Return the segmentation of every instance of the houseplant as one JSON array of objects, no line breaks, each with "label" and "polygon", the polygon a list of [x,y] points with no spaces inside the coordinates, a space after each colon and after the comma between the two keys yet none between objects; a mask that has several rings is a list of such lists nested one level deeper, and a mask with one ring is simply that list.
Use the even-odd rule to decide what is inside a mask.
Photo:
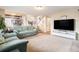
[{"label": "houseplant", "polygon": [[0,29],[4,29],[6,26],[4,20],[5,20],[4,17],[0,16]]},{"label": "houseplant", "polygon": [[0,30],[1,28],[0,32],[0,44],[4,42],[5,42],[5,40],[1,33],[2,31],[1,30],[5,28],[6,27],[5,24],[4,20],[5,20],[1,15],[0,18]]}]

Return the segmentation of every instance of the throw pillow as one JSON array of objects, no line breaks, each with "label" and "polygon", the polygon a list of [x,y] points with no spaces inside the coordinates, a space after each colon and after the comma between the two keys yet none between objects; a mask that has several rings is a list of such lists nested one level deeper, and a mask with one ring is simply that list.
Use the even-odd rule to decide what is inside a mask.
[{"label": "throw pillow", "polygon": [[5,29],[1,32],[4,33],[12,33],[14,31],[11,29]]}]

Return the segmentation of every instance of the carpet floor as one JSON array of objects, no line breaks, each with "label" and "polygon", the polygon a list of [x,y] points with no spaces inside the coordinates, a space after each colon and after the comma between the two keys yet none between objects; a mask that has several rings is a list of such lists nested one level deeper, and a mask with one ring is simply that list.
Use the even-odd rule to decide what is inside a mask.
[{"label": "carpet floor", "polygon": [[52,35],[48,34],[40,34],[30,37],[24,38],[29,41],[28,46],[27,48],[28,52],[78,52],[79,50],[79,41],[66,38]]}]

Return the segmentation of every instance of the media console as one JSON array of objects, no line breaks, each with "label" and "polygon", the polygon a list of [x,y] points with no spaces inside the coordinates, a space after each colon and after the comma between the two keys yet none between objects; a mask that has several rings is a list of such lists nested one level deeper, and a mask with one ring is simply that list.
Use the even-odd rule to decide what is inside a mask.
[{"label": "media console", "polygon": [[54,30],[53,33],[53,35],[55,35],[63,37],[72,39],[76,40],[76,33],[73,31],[61,30]]}]

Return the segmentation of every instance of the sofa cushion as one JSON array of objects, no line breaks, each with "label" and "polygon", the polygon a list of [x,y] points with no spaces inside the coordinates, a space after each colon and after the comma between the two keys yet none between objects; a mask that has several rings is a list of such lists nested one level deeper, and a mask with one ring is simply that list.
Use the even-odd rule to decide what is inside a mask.
[{"label": "sofa cushion", "polygon": [[16,36],[18,34],[14,33],[5,33],[3,36],[6,38]]},{"label": "sofa cushion", "polygon": [[32,26],[27,26],[27,30],[33,30],[35,28]]},{"label": "sofa cushion", "polygon": [[22,26],[16,26],[18,27],[14,27],[14,31],[15,30],[19,32],[22,31]]},{"label": "sofa cushion", "polygon": [[23,27],[21,26],[14,29],[17,31],[17,37],[21,39],[22,38],[29,36],[31,36],[37,34],[37,29],[32,26],[25,26]]},{"label": "sofa cushion", "polygon": [[35,28],[32,26],[17,26],[19,27],[14,27],[15,30],[19,32],[23,31],[32,30]]},{"label": "sofa cushion", "polygon": [[20,39],[16,36],[12,37],[10,37],[5,40],[7,41],[18,40]]},{"label": "sofa cushion", "polygon": [[28,34],[33,31],[21,31],[23,32],[19,32],[19,34],[24,34],[22,35],[26,34]]}]

